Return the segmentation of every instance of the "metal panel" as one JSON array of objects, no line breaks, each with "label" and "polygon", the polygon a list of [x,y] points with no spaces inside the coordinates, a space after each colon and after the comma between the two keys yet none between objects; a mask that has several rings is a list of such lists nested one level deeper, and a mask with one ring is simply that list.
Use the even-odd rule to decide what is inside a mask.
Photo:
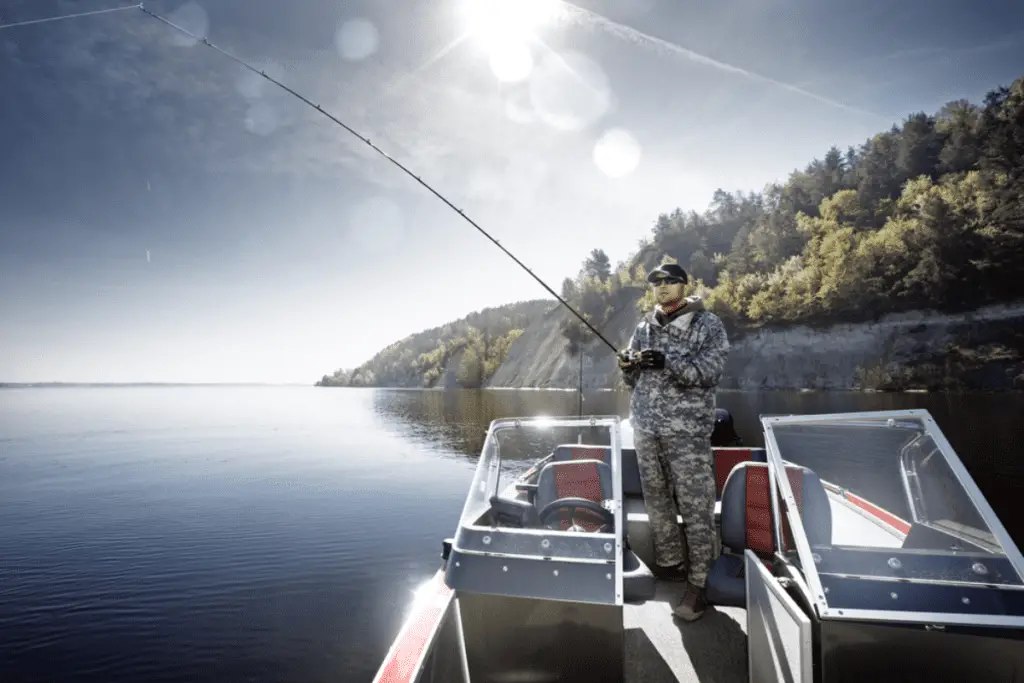
[{"label": "metal panel", "polygon": [[821,623],[821,683],[861,683],[896,680],[914,683],[1019,681],[1024,667],[1024,636],[1020,631],[956,627],[942,622],[925,628],[888,623],[839,622],[830,620]]},{"label": "metal panel", "polygon": [[470,683],[468,668],[465,664],[465,650],[461,624],[461,615],[454,599],[450,604],[441,627],[422,660],[414,683]]},{"label": "metal panel", "polygon": [[813,659],[811,622],[792,598],[790,598],[753,552],[747,548],[744,553],[746,589],[749,681],[753,683],[810,683],[813,679]]},{"label": "metal panel", "polygon": [[495,555],[533,557],[537,559],[552,558],[564,561],[579,560],[613,560],[617,556],[613,542],[616,536],[621,538],[621,534],[586,532],[574,532],[541,528],[496,527],[491,526],[463,526],[458,529],[454,541],[453,548],[461,552],[474,552]]},{"label": "metal panel", "polygon": [[[621,589],[616,593],[616,565],[611,562],[595,562],[551,560],[483,555],[460,552],[453,549],[447,563],[445,579],[448,585],[459,591],[460,597],[471,593],[538,598],[542,599],[616,605],[622,605]],[[621,559],[617,565],[621,572]]]},{"label": "metal panel", "polygon": [[472,683],[506,683],[512,681],[566,683],[622,683],[624,672],[624,648],[623,607],[609,605],[596,605],[488,595],[459,593],[459,606],[463,619],[470,673]]},{"label": "metal panel", "polygon": [[611,458],[613,493],[612,512],[615,518],[615,531],[614,550],[615,560],[614,569],[615,597],[614,604],[620,606],[624,603],[623,548],[623,540],[625,536],[625,512],[623,500],[622,471],[621,424],[617,421],[610,426],[612,447]]}]

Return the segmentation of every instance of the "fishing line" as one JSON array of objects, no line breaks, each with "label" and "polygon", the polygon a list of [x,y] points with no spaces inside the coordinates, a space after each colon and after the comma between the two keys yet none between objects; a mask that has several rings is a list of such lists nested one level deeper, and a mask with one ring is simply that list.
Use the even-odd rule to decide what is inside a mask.
[{"label": "fishing line", "polygon": [[284,90],[326,117],[366,144],[421,185],[457,213],[530,275],[560,303],[571,312],[604,343],[614,352],[618,351],[617,347],[601,334],[587,319],[560,296],[538,276],[463,211],[456,206],[421,178],[363,136],[317,104],[299,93],[238,57],[213,44],[206,38],[197,36],[186,29],[145,8],[143,3],[135,5],[59,16],[0,25],[0,29],[9,28],[134,9],[138,9],[146,14],[189,37],[208,46]]},{"label": "fishing line", "polygon": [[208,39],[199,37],[140,5],[136,6],[146,14],[162,22],[197,41],[201,42],[276,85],[325,116],[363,142],[416,181],[457,213],[528,273],[558,301],[570,311],[615,353],[618,348],[602,335],[585,317],[569,304],[531,270],[465,213],[421,178],[363,136],[330,113],[291,88],[270,76],[264,71],[252,66],[246,62],[211,43]]}]

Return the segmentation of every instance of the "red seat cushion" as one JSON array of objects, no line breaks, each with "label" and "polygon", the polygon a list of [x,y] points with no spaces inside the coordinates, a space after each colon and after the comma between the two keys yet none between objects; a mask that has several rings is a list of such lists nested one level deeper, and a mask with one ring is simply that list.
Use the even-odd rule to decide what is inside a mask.
[{"label": "red seat cushion", "polygon": [[[745,466],[746,480],[746,546],[762,557],[770,557],[776,551],[771,510],[771,497],[768,467],[753,464]],[[786,467],[786,472],[798,509],[802,515],[803,504],[802,495],[803,473],[801,469],[794,467]],[[784,505],[780,498],[780,511],[782,515],[784,551],[793,548],[794,544],[788,520],[784,511]]]},{"label": "red seat cushion", "polygon": [[716,499],[720,499],[724,489],[725,483],[729,474],[736,465],[740,463],[753,460],[753,453],[751,449],[739,448],[717,448],[713,450],[716,487]]}]

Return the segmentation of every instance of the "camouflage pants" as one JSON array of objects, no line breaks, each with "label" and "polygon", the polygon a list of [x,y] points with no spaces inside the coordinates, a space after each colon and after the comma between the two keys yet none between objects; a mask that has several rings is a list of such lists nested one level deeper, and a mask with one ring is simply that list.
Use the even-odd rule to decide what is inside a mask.
[{"label": "camouflage pants", "polygon": [[[677,565],[688,559],[688,579],[696,586],[703,586],[713,558],[715,528],[714,521],[715,487],[710,439],[683,435],[654,435],[636,430],[634,438],[642,486],[654,544],[656,564],[666,567]],[[678,525],[676,501],[685,531],[685,539]],[[684,554],[684,548],[688,548],[688,558]]]}]

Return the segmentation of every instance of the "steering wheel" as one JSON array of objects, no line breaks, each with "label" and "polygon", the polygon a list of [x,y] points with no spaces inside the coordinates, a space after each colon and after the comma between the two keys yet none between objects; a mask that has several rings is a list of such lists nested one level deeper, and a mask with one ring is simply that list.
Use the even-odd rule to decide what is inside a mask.
[{"label": "steering wheel", "polygon": [[604,532],[610,528],[614,530],[615,520],[613,513],[597,502],[585,498],[575,497],[565,497],[553,501],[544,506],[538,515],[538,521],[543,525],[549,528],[555,528],[550,525],[549,518],[557,514],[557,518],[550,521],[568,521],[566,511],[573,512],[579,508],[594,513],[602,518],[603,524],[598,532]]}]

